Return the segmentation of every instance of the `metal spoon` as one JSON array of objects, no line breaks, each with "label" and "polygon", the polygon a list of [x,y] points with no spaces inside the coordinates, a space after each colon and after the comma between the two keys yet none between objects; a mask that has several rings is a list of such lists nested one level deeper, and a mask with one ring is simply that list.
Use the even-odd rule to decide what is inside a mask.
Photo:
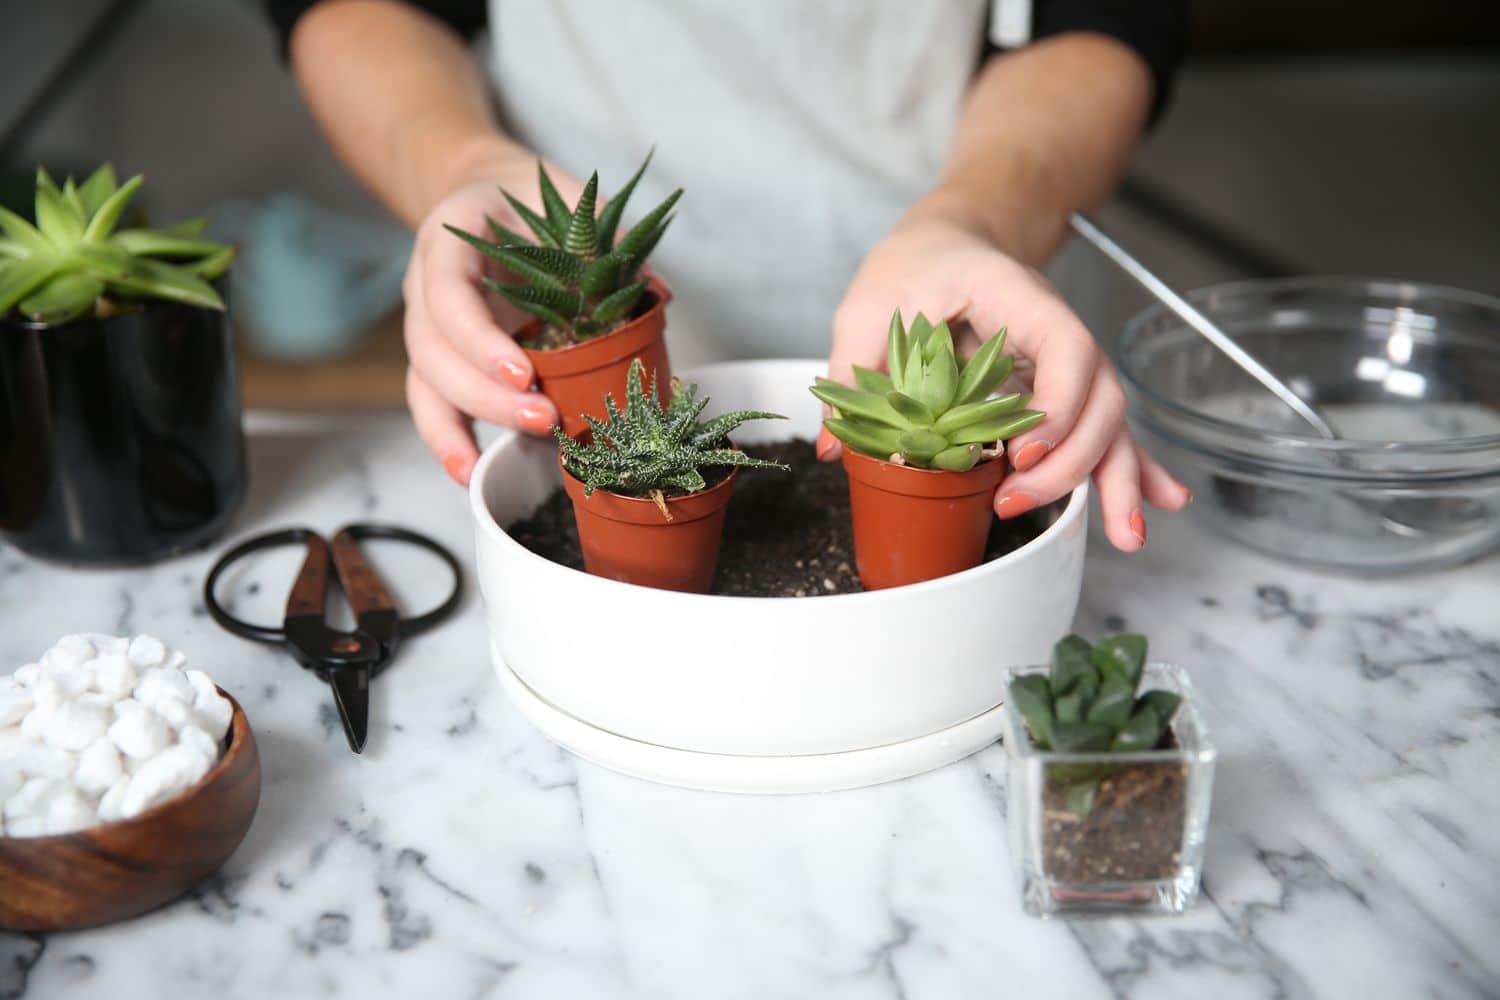
[{"label": "metal spoon", "polygon": [[[1069,219],[1072,229],[1095,247],[1243,370],[1279,399],[1321,437],[1328,440],[1344,439],[1312,403],[1306,401],[1239,345],[1207,317],[1083,215],[1074,212]],[[1421,501],[1378,503],[1350,496],[1350,501],[1375,513],[1389,532],[1410,538],[1424,538],[1434,530],[1451,529],[1453,511],[1445,510],[1444,505]],[[1347,468],[1351,463],[1343,456],[1335,454],[1332,460]],[[1392,510],[1399,505],[1399,517],[1392,517]]]}]

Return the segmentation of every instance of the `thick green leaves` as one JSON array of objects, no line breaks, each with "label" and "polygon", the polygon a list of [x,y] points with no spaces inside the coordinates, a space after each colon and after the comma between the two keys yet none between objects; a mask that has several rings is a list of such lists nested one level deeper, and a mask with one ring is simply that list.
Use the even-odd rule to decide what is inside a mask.
[{"label": "thick green leaves", "polygon": [[923,403],[899,391],[893,390],[884,397],[890,406],[912,427],[931,427],[936,419],[931,409]]},{"label": "thick green leaves", "polygon": [[1159,689],[1147,692],[1141,697],[1140,702],[1153,708],[1164,723],[1170,723],[1181,703],[1182,699],[1180,695],[1174,692]]},{"label": "thick green leaves", "polygon": [[1118,672],[1105,676],[1086,713],[1086,720],[1104,725],[1114,730],[1121,728],[1129,718],[1134,707],[1136,683]]},{"label": "thick green leaves", "polygon": [[616,249],[639,259],[643,258],[654,244],[653,234],[659,225],[663,224],[669,212],[683,194],[682,189],[677,189],[633,227],[616,245]]},{"label": "thick green leaves", "polygon": [[955,347],[949,326],[946,322],[941,322],[933,330],[925,342],[923,349],[924,362],[930,363],[945,354],[955,357],[955,371],[957,367]]},{"label": "thick green leaves", "polygon": [[[485,221],[495,239],[497,244],[501,246],[516,245],[530,245],[526,239],[487,215]],[[461,238],[469,238],[471,234],[446,224],[443,227]]]},{"label": "thick green leaves", "polygon": [[1148,640],[1141,634],[1118,634],[1105,637],[1093,646],[1092,663],[1104,676],[1121,675],[1133,690],[1139,682],[1146,658]]},{"label": "thick green leaves", "polygon": [[628,262],[629,258],[615,252],[610,252],[596,259],[583,268],[581,274],[577,279],[580,290],[588,297],[596,299],[612,294],[621,287],[621,277]]},{"label": "thick green leaves", "polygon": [[1016,393],[994,399],[954,406],[935,421],[932,428],[940,433],[949,434],[971,425],[983,424],[1014,412],[1025,406],[1029,399],[1029,395]]},{"label": "thick green leaves", "polygon": [[62,265],[55,258],[35,258],[31,259],[7,259],[0,262],[0,316],[7,314],[15,305],[54,275]]},{"label": "thick green leaves", "polygon": [[62,247],[78,241],[84,233],[84,220],[65,203],[61,192],[43,170],[39,169],[35,201],[35,210],[38,228],[55,246]]},{"label": "thick green leaves", "polygon": [[77,189],[86,216],[92,217],[118,189],[118,185],[113,164],[105,163],[97,169]]},{"label": "thick green leaves", "polygon": [[561,248],[561,241],[552,231],[546,219],[510,194],[502,189],[502,194],[510,205],[512,209],[534,234],[539,244],[546,247]]},{"label": "thick green leaves", "polygon": [[1091,660],[1092,646],[1077,634],[1070,634],[1054,645],[1049,670],[1049,679],[1055,695],[1070,692],[1082,677],[1096,677]]},{"label": "thick green leaves", "polygon": [[890,376],[884,373],[857,365],[853,365],[853,370],[856,387],[861,390],[883,396],[894,390],[894,385]]},{"label": "thick green leaves", "polygon": [[538,181],[549,229],[558,240],[563,239],[568,230],[572,215],[565,202],[553,183],[541,159],[537,162],[538,172]]},{"label": "thick green leaves", "polygon": [[924,348],[932,332],[933,328],[930,322],[920,311],[917,316],[910,324],[907,335],[910,344],[919,348]]},{"label": "thick green leaves", "polygon": [[1075,815],[1081,818],[1087,818],[1092,811],[1101,780],[1097,778],[1085,778],[1068,784],[1065,789],[1065,798],[1069,808]]},{"label": "thick green leaves", "polygon": [[826,419],[824,426],[838,439],[861,453],[874,458],[887,459],[900,451],[900,440],[902,432],[894,428],[871,424],[864,424],[838,418]]},{"label": "thick green leaves", "polygon": [[959,375],[954,354],[950,350],[930,360],[924,358],[921,384],[912,395],[935,414],[944,413],[954,403]]},{"label": "thick green leaves", "polygon": [[1152,750],[1156,748],[1166,728],[1165,724],[1154,708],[1148,704],[1140,707],[1130,718],[1125,725],[1113,738],[1108,747],[1109,750],[1117,752],[1139,752]]},{"label": "thick green leaves", "polygon": [[1015,414],[994,419],[986,422],[970,425],[952,433],[949,438],[955,443],[966,443],[971,442],[987,444],[1010,439],[1034,427],[1042,421],[1045,415],[1038,411],[1027,410]]},{"label": "thick green leaves", "polygon": [[1091,753],[1111,750],[1112,731],[1106,727],[1095,723],[1085,722],[1064,722],[1059,714],[1058,719],[1054,722],[1052,744],[1053,750],[1066,753]]},{"label": "thick green leaves", "polygon": [[590,315],[590,319],[596,323],[607,325],[615,323],[627,316],[647,287],[647,281],[638,281],[616,291],[599,302]]},{"label": "thick green leaves", "polygon": [[492,290],[520,308],[559,328],[566,328],[579,314],[583,306],[582,296],[561,289],[501,283],[485,278],[484,283]]},{"label": "thick green leaves", "polygon": [[901,433],[899,441],[899,449],[902,454],[911,458],[920,464],[925,465],[937,455],[948,447],[948,442],[944,437],[932,431],[924,429],[916,429]]},{"label": "thick green leaves", "polygon": [[955,472],[967,472],[979,463],[984,450],[977,444],[949,446],[933,457],[930,463],[932,468]]},{"label": "thick green leaves", "polygon": [[172,258],[198,258],[218,253],[225,248],[222,244],[196,238],[180,237],[159,230],[139,229],[118,230],[114,235],[113,242],[133,254]]},{"label": "thick green leaves", "polygon": [[188,270],[181,267],[144,257],[132,257],[124,269],[88,264],[88,271],[104,281],[109,289],[123,291],[131,295],[180,302],[190,305],[219,310],[224,308],[221,298],[211,285]]},{"label": "thick green leaves", "polygon": [[828,379],[818,378],[812,390],[813,394],[823,402],[833,407],[846,419],[862,418],[902,430],[910,429],[914,425],[899,413],[886,398],[865,391],[853,389]]},{"label": "thick green leaves", "polygon": [[1054,721],[1050,686],[1046,677],[1039,674],[1027,674],[1016,678],[1010,685],[1010,696],[1017,710],[1025,721],[1030,731],[1033,742],[1039,749],[1049,749],[1052,744],[1052,726]]},{"label": "thick green leaves", "polygon": [[105,292],[104,282],[92,275],[77,273],[57,274],[20,303],[18,309],[25,318],[51,326],[65,323],[93,312],[97,299]]},{"label": "thick green leaves", "polygon": [[905,385],[904,375],[906,359],[910,351],[899,309],[893,313],[888,329],[887,364],[894,387]]},{"label": "thick green leaves", "polygon": [[0,206],[0,229],[28,253],[46,255],[57,251],[55,245],[34,226],[28,221],[7,208]]},{"label": "thick green leaves", "polygon": [[107,238],[114,230],[129,201],[145,180],[143,175],[135,175],[118,188],[103,204],[90,220],[81,237],[85,242],[100,242]]},{"label": "thick green leaves", "polygon": [[627,183],[605,206],[600,213],[597,226],[598,236],[598,246],[601,253],[606,253],[614,247],[615,237],[622,214],[637,185],[654,156],[654,149],[649,152],[641,165]]},{"label": "thick green leaves", "polygon": [[595,213],[598,185],[598,175],[596,171],[590,177],[573,212],[563,243],[563,248],[570,253],[587,259],[595,256],[598,251],[598,240]]}]

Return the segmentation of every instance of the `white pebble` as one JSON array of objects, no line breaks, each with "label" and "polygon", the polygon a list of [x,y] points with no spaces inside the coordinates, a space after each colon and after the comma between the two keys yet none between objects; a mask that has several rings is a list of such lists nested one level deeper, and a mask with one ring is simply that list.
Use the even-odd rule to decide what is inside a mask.
[{"label": "white pebble", "polygon": [[5,832],[7,836],[18,838],[42,836],[47,835],[47,819],[43,816],[27,815],[5,820]]},{"label": "white pebble", "polygon": [[7,679],[0,681],[0,709],[0,727],[7,727],[19,723],[34,706],[34,698],[32,692],[27,688]]},{"label": "white pebble", "polygon": [[44,730],[53,710],[35,706],[22,721],[19,728],[23,737],[27,740],[39,743],[44,741]]},{"label": "white pebble", "polygon": [[33,777],[6,801],[3,812],[7,820],[12,820],[27,816],[45,816],[53,800],[67,785],[58,779],[47,777]]},{"label": "white pebble", "polygon": [[59,835],[73,832],[87,828],[95,823],[96,811],[72,787],[65,787],[63,791],[56,794],[48,808],[46,830],[48,835]]},{"label": "white pebble", "polygon": [[216,742],[222,742],[229,729],[233,714],[233,705],[216,691],[207,698],[200,696],[194,703],[194,709],[200,720],[200,724]]},{"label": "white pebble", "polygon": [[103,823],[113,822],[123,818],[122,805],[132,779],[130,775],[122,775],[110,787],[101,798],[97,808],[98,820]]},{"label": "white pebble", "polygon": [[176,698],[191,704],[195,696],[194,689],[181,670],[167,667],[155,667],[143,672],[134,689],[134,699],[154,708],[161,701],[167,698]]},{"label": "white pebble", "polygon": [[164,720],[153,712],[143,707],[137,710],[122,713],[108,729],[109,738],[118,748],[130,757],[145,758],[163,751],[171,742],[171,734]]},{"label": "white pebble", "polygon": [[0,803],[6,803],[25,783],[25,779],[20,770],[11,763],[0,764]]},{"label": "white pebble", "polygon": [[97,691],[116,697],[125,697],[132,691],[137,681],[136,671],[122,652],[105,653],[95,663],[94,686]]},{"label": "white pebble", "polygon": [[205,758],[211,766],[219,759],[219,743],[205,730],[196,726],[187,726],[180,730],[178,736],[179,745],[193,750]]},{"label": "white pebble", "polygon": [[0,728],[0,764],[13,759],[18,752],[20,747],[26,742],[18,726],[14,726]]},{"label": "white pebble", "polygon": [[88,746],[80,756],[73,780],[75,786],[87,796],[101,796],[125,773],[118,751],[109,739],[101,738]]},{"label": "white pebble", "polygon": [[68,698],[63,689],[52,676],[43,676],[32,689],[35,708],[50,712]]},{"label": "white pebble", "polygon": [[26,686],[33,686],[40,675],[40,664],[32,663],[23,666],[17,669],[12,676],[17,683]]},{"label": "white pebble", "polygon": [[207,772],[210,765],[200,754],[186,747],[175,746],[153,757],[132,778],[121,807],[122,814],[128,819],[193,787]]},{"label": "white pebble", "polygon": [[86,691],[92,686],[93,680],[92,670],[86,665],[75,667],[49,667],[44,664],[38,685],[48,681],[59,689],[64,698],[72,698]]},{"label": "white pebble", "polygon": [[138,668],[151,667],[161,663],[166,655],[165,647],[161,641],[151,636],[145,635],[139,635],[130,641],[127,654],[130,663]]},{"label": "white pebble", "polygon": [[93,643],[82,635],[64,637],[45,653],[41,661],[44,668],[71,670],[76,669],[97,655],[97,651]]},{"label": "white pebble", "polygon": [[43,728],[43,736],[48,744],[65,750],[80,751],[105,734],[110,725],[111,715],[105,708],[69,701],[60,705],[52,712]]},{"label": "white pebble", "polygon": [[39,742],[26,741],[20,747],[12,761],[24,774],[59,779],[67,779],[73,772],[77,763],[77,755],[69,751]]}]

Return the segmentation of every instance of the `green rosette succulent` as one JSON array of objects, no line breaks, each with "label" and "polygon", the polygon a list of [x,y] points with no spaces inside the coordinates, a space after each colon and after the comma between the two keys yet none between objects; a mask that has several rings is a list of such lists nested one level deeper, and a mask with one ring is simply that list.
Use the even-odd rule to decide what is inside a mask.
[{"label": "green rosette succulent", "polygon": [[234,247],[202,239],[205,222],[199,218],[163,228],[117,228],[130,201],[145,179],[139,174],[118,185],[112,164],[103,165],[79,185],[70,175],[60,187],[44,169],[37,169],[34,224],[0,205],[0,319],[15,318],[54,327],[87,316],[110,316],[141,300],[168,300],[222,311],[224,303],[210,283],[226,271],[234,255]]},{"label": "green rosette succulent", "polygon": [[[1181,695],[1161,689],[1138,693],[1146,661],[1147,639],[1139,634],[1111,635],[1094,644],[1072,634],[1055,644],[1047,674],[1025,674],[1010,683],[1010,697],[1025,722],[1033,745],[1039,749],[1070,753],[1138,753],[1162,748],[1169,740],[1170,724],[1181,702]],[[1069,806],[1080,816],[1089,815],[1102,775],[1099,767],[1062,765],[1051,769],[1052,776],[1064,779]]]},{"label": "green rosette succulent", "polygon": [[698,397],[698,385],[673,380],[671,399],[665,409],[660,405],[657,382],[654,373],[648,391],[644,384],[644,364],[636,358],[628,370],[626,406],[622,413],[611,394],[605,396],[607,420],[584,416],[593,434],[587,444],[569,437],[559,428],[554,428],[565,470],[583,483],[586,497],[599,488],[623,495],[653,499],[668,521],[672,519],[665,502],[667,496],[687,495],[707,487],[704,470],[719,467],[788,468],[780,463],[755,458],[726,445],[729,434],[751,419],[786,419],[782,415],[759,411],[734,411],[703,422],[699,419],[710,400]]},{"label": "green rosette succulent", "polygon": [[627,203],[650,162],[650,154],[634,175],[595,217],[599,182],[597,171],[589,178],[575,206],[569,208],[539,160],[538,173],[545,214],[538,214],[502,188],[501,192],[535,237],[534,242],[489,218],[485,219],[495,239],[491,241],[448,224],[444,228],[501,264],[521,281],[515,284],[482,278],[487,287],[522,310],[544,321],[560,339],[543,346],[565,346],[605,334],[629,318],[649,284],[639,272],[672,220],[671,211],[683,193],[678,188],[616,242],[616,234]]},{"label": "green rosette succulent", "polygon": [[1016,393],[989,398],[1013,371],[1013,357],[1002,354],[1007,331],[1002,329],[965,362],[957,357],[952,335],[946,321],[935,326],[920,312],[906,330],[899,309],[890,320],[887,355],[889,374],[855,366],[855,388],[820,377],[810,391],[836,411],[824,424],[831,433],[859,454],[921,468],[965,472],[990,455],[986,450],[1037,425],[1045,414],[1025,408],[1031,395]]}]

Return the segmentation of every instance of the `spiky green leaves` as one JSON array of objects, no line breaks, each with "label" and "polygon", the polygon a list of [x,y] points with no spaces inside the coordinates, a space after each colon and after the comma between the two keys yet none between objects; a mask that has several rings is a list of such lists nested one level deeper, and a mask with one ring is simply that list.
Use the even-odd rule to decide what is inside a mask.
[{"label": "spiky green leaves", "polygon": [[[1092,645],[1077,635],[1069,635],[1055,645],[1048,674],[1026,674],[1015,679],[1010,686],[1010,698],[1027,725],[1033,745],[1040,749],[1071,753],[1128,753],[1161,749],[1182,698],[1177,693],[1157,689],[1137,695],[1148,651],[1145,636],[1124,633],[1107,637]],[[1097,773],[1084,768],[1068,785],[1068,800],[1075,811],[1087,816],[1100,780]]]},{"label": "spiky green leaves", "polygon": [[586,445],[569,437],[556,427],[564,468],[584,484],[586,496],[598,488],[628,496],[653,498],[669,519],[664,497],[693,493],[706,487],[705,470],[717,467],[787,468],[781,464],[751,457],[727,444],[728,434],[751,419],[786,419],[780,415],[757,411],[734,411],[704,422],[699,420],[710,399],[697,397],[697,384],[684,386],[674,380],[671,399],[663,410],[654,373],[647,391],[642,361],[635,359],[629,368],[625,409],[622,413],[612,395],[605,396],[607,421],[586,417],[593,437]]},{"label": "spiky green leaves", "polygon": [[224,304],[209,282],[226,272],[234,253],[233,247],[203,240],[201,219],[158,230],[117,228],[131,200],[144,181],[138,174],[119,186],[112,166],[106,163],[79,186],[70,176],[60,187],[43,168],[37,171],[34,225],[11,211],[0,209],[0,319],[16,313],[26,320],[52,326],[95,313],[103,300],[161,299],[221,310]]},{"label": "spiky green leaves", "polygon": [[906,330],[899,311],[892,316],[887,345],[889,375],[855,366],[855,389],[819,377],[811,392],[835,410],[835,415],[824,423],[831,433],[857,452],[884,460],[896,459],[913,466],[959,472],[967,471],[984,458],[984,449],[1032,428],[1044,415],[1025,408],[1031,396],[1020,394],[989,398],[1011,373],[1014,359],[1002,354],[1005,330],[990,338],[967,363],[959,361],[947,322],[933,326],[921,312]]},{"label": "spiky green leaves", "polygon": [[568,207],[540,160],[538,164],[539,186],[545,213],[540,215],[508,192],[502,192],[516,214],[535,237],[535,243],[495,221],[487,218],[494,242],[449,225],[447,230],[506,267],[520,283],[482,279],[493,291],[562,334],[564,343],[576,343],[605,333],[631,317],[648,285],[638,274],[671,221],[670,212],[682,194],[679,188],[616,242],[615,237],[624,209],[651,159],[650,154],[630,180],[597,216],[598,173],[591,176],[573,209]]}]

